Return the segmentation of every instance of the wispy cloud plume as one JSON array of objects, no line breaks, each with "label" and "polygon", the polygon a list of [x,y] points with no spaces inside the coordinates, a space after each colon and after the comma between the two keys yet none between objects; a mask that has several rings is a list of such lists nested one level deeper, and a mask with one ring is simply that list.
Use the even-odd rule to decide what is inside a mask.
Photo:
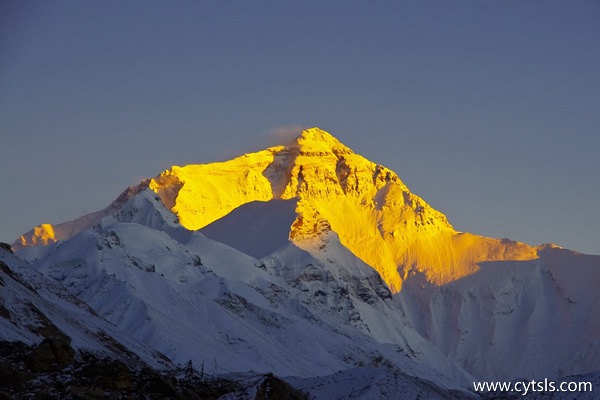
[{"label": "wispy cloud plume", "polygon": [[306,126],[296,125],[290,125],[288,126],[281,126],[274,129],[269,133],[269,142],[273,143],[276,145],[282,144],[286,144],[290,142],[296,138],[304,130],[308,128]]}]

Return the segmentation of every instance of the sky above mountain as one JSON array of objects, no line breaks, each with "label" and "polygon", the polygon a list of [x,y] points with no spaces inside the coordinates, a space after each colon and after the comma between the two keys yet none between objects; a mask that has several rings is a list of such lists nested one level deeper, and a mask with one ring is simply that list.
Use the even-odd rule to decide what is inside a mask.
[{"label": "sky above mountain", "polygon": [[124,188],[174,165],[217,161],[286,141],[303,127],[319,126],[362,155],[395,171],[411,190],[446,215],[456,229],[496,237],[508,237],[533,244],[552,242],[579,251],[600,255],[599,129],[600,125],[600,53],[596,48],[600,37],[600,5],[592,0],[570,2],[550,1],[378,2],[371,4],[351,1],[270,3],[105,1],[101,2],[3,2],[0,8],[0,179],[2,186],[0,240],[8,242],[42,222],[58,223],[107,206]]}]

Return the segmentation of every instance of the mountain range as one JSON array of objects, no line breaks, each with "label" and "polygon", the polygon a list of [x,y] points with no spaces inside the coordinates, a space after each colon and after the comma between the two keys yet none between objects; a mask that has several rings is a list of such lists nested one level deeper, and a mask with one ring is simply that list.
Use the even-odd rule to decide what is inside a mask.
[{"label": "mountain range", "polygon": [[[476,398],[472,381],[586,378],[597,382],[600,369],[600,256],[585,255],[549,244],[537,246],[456,231],[445,216],[409,190],[394,171],[363,158],[324,130],[312,127],[288,143],[218,163],[176,166],[126,189],[113,203],[103,210],[58,225],[43,224],[20,236],[10,248],[0,249],[0,341],[36,346],[57,334],[71,348],[74,359],[88,353],[121,361],[134,369],[172,370],[188,364],[212,376],[274,375],[313,398],[415,399]],[[256,398],[258,391],[245,390],[222,398]]]}]

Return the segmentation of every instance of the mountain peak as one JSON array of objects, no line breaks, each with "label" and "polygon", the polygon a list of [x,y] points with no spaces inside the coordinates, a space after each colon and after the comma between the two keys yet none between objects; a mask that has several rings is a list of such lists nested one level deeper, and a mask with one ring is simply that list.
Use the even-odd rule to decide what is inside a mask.
[{"label": "mountain peak", "polygon": [[[296,218],[286,229],[289,233],[288,239],[302,249],[321,254],[331,232],[337,236],[341,244],[366,263],[376,269],[393,292],[399,291],[403,280],[411,269],[416,268],[425,273],[428,279],[441,285],[477,271],[479,262],[508,259],[526,260],[536,257],[536,249],[522,244],[502,241],[456,232],[443,214],[429,206],[425,201],[411,192],[394,172],[355,153],[332,135],[321,129],[315,127],[305,130],[288,144],[240,156],[228,161],[172,167],[143,185],[156,193],[166,208],[176,214],[180,224],[190,230],[199,230],[222,218],[243,205],[254,202],[269,202],[272,209],[275,200],[296,200],[294,211]],[[91,226],[116,210],[109,207],[106,212],[100,212],[65,225],[60,230],[68,233],[64,238]],[[43,230],[33,231],[31,239],[21,243],[21,247],[48,243],[45,237],[58,230],[59,226],[45,226]],[[244,207],[241,212],[262,212],[263,207]],[[284,213],[288,224],[290,213]]]},{"label": "mountain peak", "polygon": [[301,153],[316,154],[328,153],[341,154],[350,154],[354,152],[339,141],[339,140],[329,133],[317,127],[312,127],[301,132],[299,136],[295,138],[292,144],[298,147]]}]

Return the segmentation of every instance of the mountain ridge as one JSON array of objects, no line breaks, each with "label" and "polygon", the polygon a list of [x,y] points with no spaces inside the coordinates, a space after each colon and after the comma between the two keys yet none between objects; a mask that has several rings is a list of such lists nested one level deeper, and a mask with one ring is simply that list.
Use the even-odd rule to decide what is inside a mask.
[{"label": "mountain ridge", "polygon": [[[175,166],[123,193],[120,197],[127,198],[147,186],[156,193],[167,208],[176,214],[182,226],[190,230],[200,229],[230,213],[235,209],[250,202],[297,198],[297,217],[290,228],[289,239],[308,251],[323,241],[317,238],[328,229],[336,231],[342,243],[357,256],[377,270],[394,292],[400,291],[408,270],[416,268],[425,273],[431,281],[442,284],[475,272],[479,262],[511,259],[520,260],[537,258],[537,248],[525,244],[456,232],[445,216],[409,190],[396,173],[357,154],[330,134],[318,128],[310,128],[288,143],[216,163]],[[63,226],[43,224],[21,237],[15,247],[44,244],[69,237],[69,233],[60,235],[55,232],[68,230]],[[70,226],[73,233],[90,226],[119,207],[117,203]]]}]

